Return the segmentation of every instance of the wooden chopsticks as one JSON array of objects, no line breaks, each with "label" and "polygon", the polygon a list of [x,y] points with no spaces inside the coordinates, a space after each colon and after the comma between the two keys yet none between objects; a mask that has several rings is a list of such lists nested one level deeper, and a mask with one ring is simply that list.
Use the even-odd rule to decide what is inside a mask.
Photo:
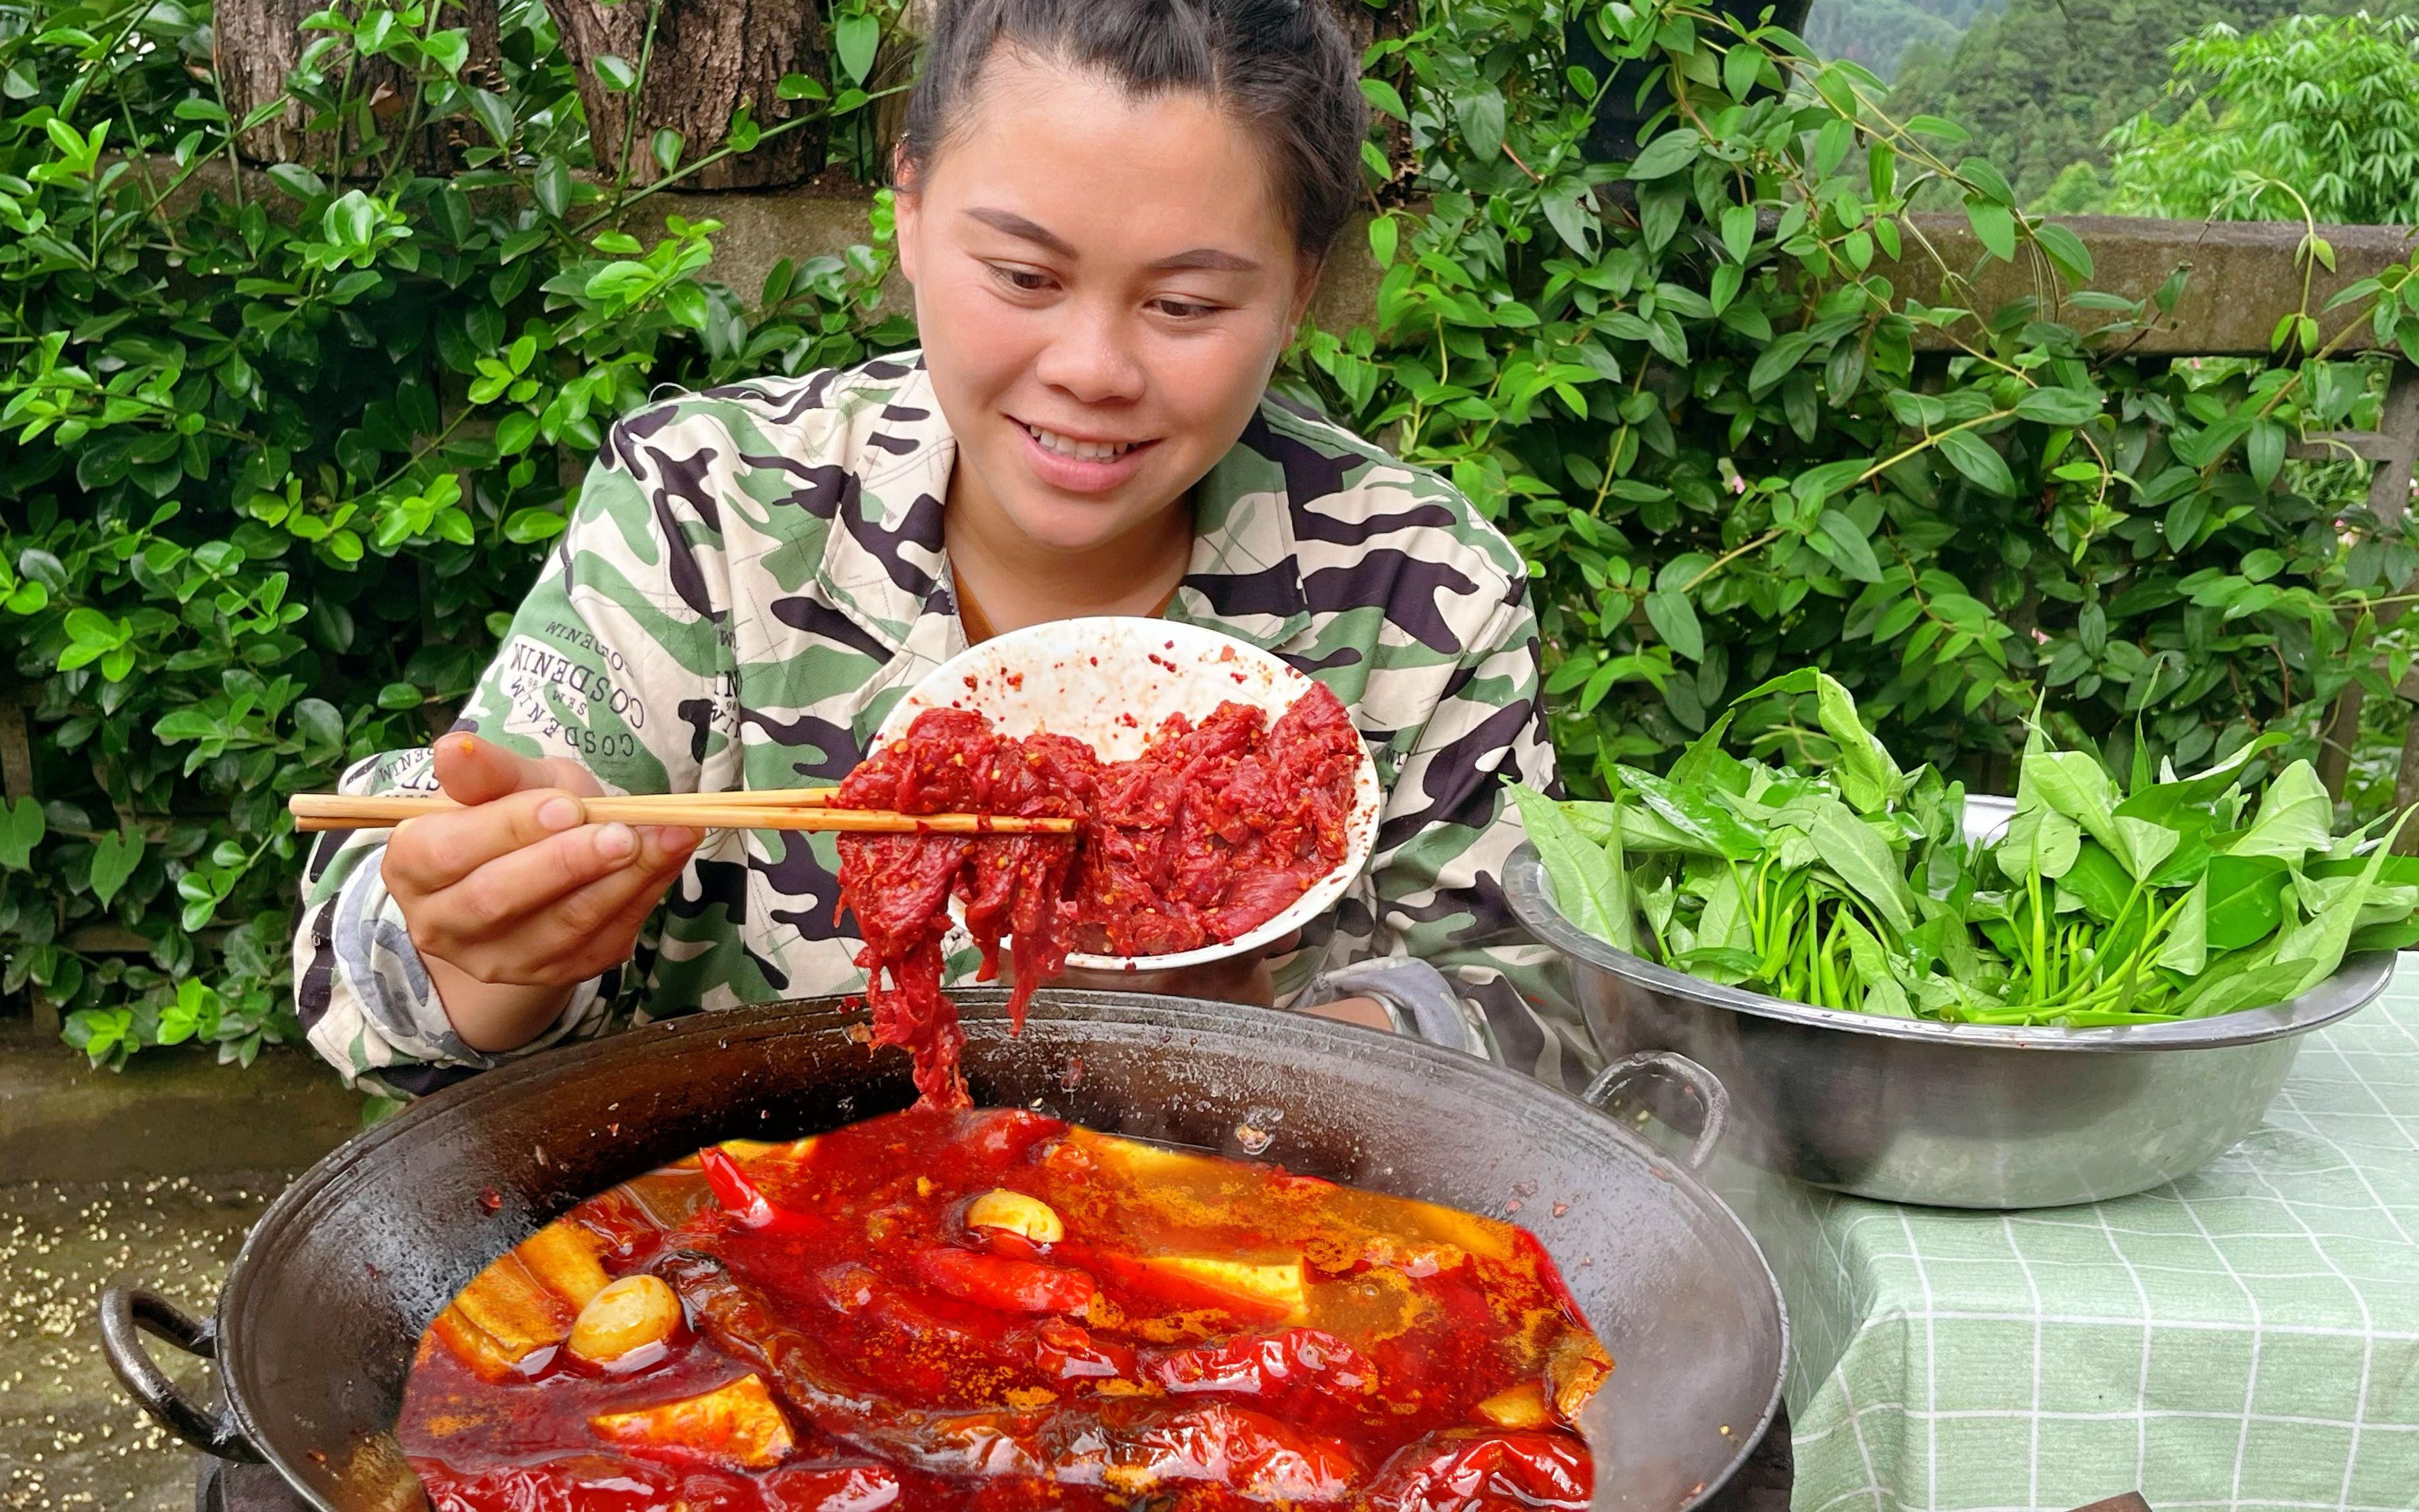
[{"label": "wooden chopsticks", "polygon": [[[1005,834],[1073,832],[1078,821],[1062,818],[1026,818],[967,813],[910,814],[888,810],[845,810],[827,807],[837,788],[578,798],[588,822],[686,825],[690,827],[873,833]],[[440,795],[360,795],[312,794],[293,795],[287,803],[299,831],[388,827],[415,817],[458,811],[463,807]]]}]

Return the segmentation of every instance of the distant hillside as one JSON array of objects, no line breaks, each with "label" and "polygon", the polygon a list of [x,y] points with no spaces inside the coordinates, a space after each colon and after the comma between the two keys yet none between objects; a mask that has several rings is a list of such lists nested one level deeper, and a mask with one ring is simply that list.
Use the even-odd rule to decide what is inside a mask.
[{"label": "distant hillside", "polygon": [[1813,0],[1805,27],[1805,39],[1821,56],[1851,59],[1887,78],[1892,78],[1909,49],[1919,44],[1942,54],[1951,52],[1987,0]]},{"label": "distant hillside", "polygon": [[[1932,113],[1958,121],[1975,133],[1968,151],[1986,157],[2007,174],[2022,202],[2036,199],[2072,162],[2107,162],[2100,142],[2116,124],[2157,103],[2169,74],[2168,46],[2211,23],[2224,21],[2246,29],[2295,11],[2337,8],[2282,0],[2007,0],[2005,8],[1978,15],[1952,50],[1922,45],[1902,59],[1891,100],[1892,114]],[[1847,0],[1859,7],[1898,0]]]}]

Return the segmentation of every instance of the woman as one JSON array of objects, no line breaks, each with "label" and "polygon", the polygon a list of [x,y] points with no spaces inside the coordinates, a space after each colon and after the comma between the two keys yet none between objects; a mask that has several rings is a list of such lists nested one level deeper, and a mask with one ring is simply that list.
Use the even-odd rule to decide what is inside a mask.
[{"label": "woman", "polygon": [[[939,16],[898,153],[897,242],[925,345],[920,352],[669,400],[620,421],[581,491],[561,551],[520,609],[457,728],[428,751],[377,757],[347,776],[348,792],[439,788],[471,809],[324,841],[310,869],[297,949],[298,1003],[314,1044],[350,1077],[413,1093],[508,1055],[600,1030],[627,998],[639,1017],[860,988],[855,939],[836,924],[833,837],[588,825],[566,795],[833,783],[857,763],[892,702],[938,663],[989,634],[1077,614],[1163,614],[1266,646],[1335,690],[1374,748],[1389,795],[1374,866],[1342,905],[1278,959],[1124,986],[1298,1003],[1319,971],[1371,958],[1432,962],[1452,983],[1441,1033],[1433,1000],[1419,1026],[1551,1077],[1579,1070],[1589,1047],[1503,908],[1494,873],[1520,836],[1503,780],[1552,781],[1537,696],[1536,634],[1519,557],[1448,485],[1266,394],[1267,381],[1311,298],[1321,259],[1359,197],[1364,116],[1352,48],[1317,0],[950,0]],[[1320,1011],[1364,1023],[1402,1022],[1354,995]],[[1308,995],[1389,980],[1363,967]]]}]

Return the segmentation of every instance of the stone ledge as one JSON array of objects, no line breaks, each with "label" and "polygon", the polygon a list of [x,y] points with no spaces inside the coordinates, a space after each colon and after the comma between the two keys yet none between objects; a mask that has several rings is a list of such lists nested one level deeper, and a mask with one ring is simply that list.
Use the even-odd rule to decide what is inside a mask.
[{"label": "stone ledge", "polygon": [[[2192,274],[2173,316],[2127,344],[2143,356],[2264,355],[2278,316],[2301,307],[2303,274],[2294,258],[2304,230],[2296,223],[2179,221],[2087,215],[2053,218],[2077,235],[2093,255],[2096,289],[2141,301],[2150,298],[2179,264],[2191,264]],[[626,213],[624,224],[635,232],[659,234],[666,215],[719,221],[712,273],[751,303],[777,260],[833,254],[871,239],[871,193],[854,182],[826,180],[782,190],[655,193]],[[2335,270],[2316,270],[2309,286],[2314,313],[2337,290],[2411,257],[2419,247],[2419,227],[2319,225],[2335,253]],[[1312,318],[1325,330],[1342,331],[1373,322],[1379,271],[1364,254],[1366,216],[1346,227],[1312,307]],[[2058,282],[2039,255],[2026,248],[2015,265],[1995,261],[1979,275],[1978,301],[1986,311],[2028,294],[2042,297],[2045,312],[2088,331],[2108,318],[2095,312],[2060,309]],[[1911,227],[1953,268],[1971,269],[1981,263],[1981,248],[1962,212],[1910,215]],[[1906,297],[1945,304],[1936,266],[1911,258],[1876,265]],[[208,188],[224,193],[231,180],[223,161],[199,168],[172,207]],[[2342,349],[2358,352],[2374,348],[2362,311],[2319,316],[2327,335],[2357,321],[2361,328]],[[245,192],[288,207],[294,203],[256,170],[244,172]],[[909,310],[909,289],[895,272],[884,288],[884,309]],[[1955,348],[1933,336],[1918,344],[1930,351]]]},{"label": "stone ledge", "polygon": [[91,1071],[76,1051],[19,1023],[0,1026],[0,1179],[90,1180],[208,1175],[239,1170],[298,1169],[316,1161],[358,1130],[363,1097],[344,1088],[335,1072],[307,1050],[267,1048],[250,1069],[218,1065],[209,1051],[153,1050],[135,1057],[124,1072]]},{"label": "stone ledge", "polygon": [[[2192,271],[2173,314],[2130,347],[2136,353],[2154,356],[2266,355],[2273,329],[2282,316],[2302,307],[2303,271],[2294,259],[2305,230],[2299,223],[2174,221],[2145,218],[2085,216],[2052,218],[2082,239],[2096,264],[2089,287],[2136,301],[2149,300],[2179,264],[2189,264]],[[2308,306],[2315,316],[2336,291],[2410,258],[2419,247],[2419,227],[2324,224],[2317,229],[2334,250],[2335,270],[2313,270]],[[2026,295],[2042,296],[2046,313],[2086,331],[2110,318],[2097,312],[2060,309],[2057,279],[2038,254],[2020,247],[2018,265],[1994,261],[1978,278],[1978,302],[1985,312]],[[1918,214],[1910,218],[1950,266],[1969,270],[1980,261],[1982,251],[1963,213]],[[1932,303],[1961,302],[1942,298],[1937,267],[1903,260],[1893,270],[1900,294]],[[2317,316],[2328,338],[2349,324],[2360,327],[2342,350],[2375,350],[2365,307]]]}]

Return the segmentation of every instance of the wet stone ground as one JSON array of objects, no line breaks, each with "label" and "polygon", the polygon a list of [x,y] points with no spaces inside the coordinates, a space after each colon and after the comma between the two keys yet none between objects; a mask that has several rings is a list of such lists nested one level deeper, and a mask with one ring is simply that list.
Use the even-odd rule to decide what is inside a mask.
[{"label": "wet stone ground", "polygon": [[[101,1357],[96,1306],[100,1288],[121,1278],[149,1286],[196,1316],[207,1312],[245,1233],[291,1173],[252,1173],[87,1182],[0,1181],[0,1509],[124,1508],[133,1512],[182,1512],[193,1505],[197,1460],[127,1400]],[[208,1366],[155,1342],[155,1358],[198,1397],[207,1396]]]}]

